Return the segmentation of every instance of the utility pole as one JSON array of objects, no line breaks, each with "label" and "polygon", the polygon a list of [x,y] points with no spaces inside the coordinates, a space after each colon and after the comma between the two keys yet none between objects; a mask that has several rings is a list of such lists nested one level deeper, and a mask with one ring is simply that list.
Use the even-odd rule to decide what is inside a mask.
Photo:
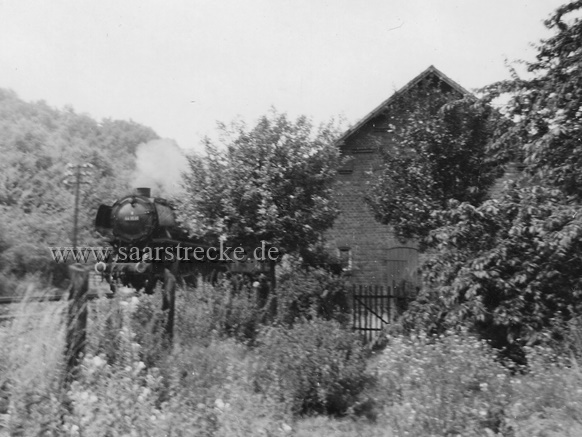
[{"label": "utility pole", "polygon": [[78,211],[79,207],[80,185],[85,182],[81,179],[90,174],[86,169],[90,169],[94,166],[88,163],[82,164],[73,164],[69,163],[67,166],[67,171],[65,174],[65,178],[63,182],[68,186],[74,185],[75,189],[74,215],[73,218],[73,248],[75,251],[77,247],[78,227]]}]

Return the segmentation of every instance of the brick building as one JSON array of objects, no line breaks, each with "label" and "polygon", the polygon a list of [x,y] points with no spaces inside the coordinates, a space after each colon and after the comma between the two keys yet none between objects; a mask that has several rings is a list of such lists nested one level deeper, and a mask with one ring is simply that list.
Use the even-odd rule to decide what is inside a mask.
[{"label": "brick building", "polygon": [[336,196],[341,212],[328,235],[328,248],[342,260],[345,272],[350,275],[352,282],[357,284],[389,285],[415,282],[415,273],[418,262],[418,254],[414,241],[402,242],[396,239],[390,227],[377,222],[364,199],[367,182],[373,178],[373,173],[379,169],[382,161],[380,150],[389,150],[396,146],[392,132],[396,124],[405,122],[395,108],[397,101],[419,87],[435,87],[439,92],[448,93],[454,98],[461,98],[469,93],[434,67],[431,66],[373,110],[354,126],[342,135],[338,142],[342,155],[350,157],[349,163],[340,170],[336,187]]}]

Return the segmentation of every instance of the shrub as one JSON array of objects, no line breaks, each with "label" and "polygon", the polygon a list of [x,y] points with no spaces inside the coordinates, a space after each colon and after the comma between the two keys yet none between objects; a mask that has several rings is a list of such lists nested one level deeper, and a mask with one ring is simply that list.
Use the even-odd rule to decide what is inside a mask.
[{"label": "shrub", "polygon": [[47,249],[30,243],[23,243],[11,247],[2,253],[1,258],[5,271],[21,277],[28,273],[47,272],[52,263]]},{"label": "shrub", "polygon": [[314,412],[319,413],[342,414],[355,404],[367,378],[365,371],[365,360],[362,346],[356,335],[341,326],[338,322],[314,319],[295,324],[292,328],[282,327],[270,327],[263,330],[257,340],[258,344],[257,353],[260,359],[254,373],[254,380],[259,391],[281,402],[295,414]]},{"label": "shrub", "polygon": [[562,355],[558,355],[549,347],[540,345],[535,347],[525,347],[528,364],[527,372],[523,375],[512,379],[512,390],[513,394],[511,404],[506,408],[505,433],[521,437],[552,435],[582,435],[582,374],[576,361]]},{"label": "shrub", "polygon": [[510,400],[510,371],[496,360],[491,347],[486,343],[468,335],[449,332],[445,335],[431,337],[423,335],[407,337],[401,336],[391,338],[389,344],[376,361],[375,366],[378,383],[376,396],[378,403],[385,406],[381,417],[400,435],[488,435],[480,433],[484,428],[497,432],[503,421],[503,413]]},{"label": "shrub", "polygon": [[301,268],[294,264],[288,269],[283,271],[280,276],[276,291],[277,303],[277,322],[290,326],[296,319],[316,317],[328,320],[334,319],[343,324],[349,320],[348,287],[345,279],[319,268]]},{"label": "shrub", "polygon": [[68,265],[64,263],[58,263],[51,258],[50,253],[47,248],[40,245],[25,242],[10,247],[0,252],[0,265],[2,269],[1,273],[6,276],[22,279],[28,276],[36,276],[55,286],[62,286],[68,279]]},{"label": "shrub", "polygon": [[252,342],[255,338],[262,312],[255,304],[254,295],[246,288],[235,291],[227,280],[214,285],[200,281],[197,287],[178,290],[176,300],[176,331],[178,335],[178,339],[182,344],[193,343],[208,345],[213,338],[220,337],[232,337],[244,342]]},{"label": "shrub", "polygon": [[208,340],[214,337],[231,337],[249,344],[253,344],[262,325],[274,323],[290,326],[298,319],[312,318],[333,319],[343,323],[349,320],[349,313],[347,286],[344,280],[321,269],[302,269],[292,266],[280,274],[277,287],[266,303],[261,300],[251,281],[245,281],[237,277],[230,280],[223,280],[214,285],[199,280],[197,287],[185,288],[177,293],[177,301],[182,302],[176,306],[177,316],[176,326],[180,334],[180,341],[204,343],[208,345]]},{"label": "shrub", "polygon": [[152,295],[141,295],[135,304],[134,310],[131,314],[130,322],[132,331],[135,333],[135,340],[140,346],[140,357],[148,367],[158,366],[160,361],[166,356],[170,347],[169,340],[165,330],[167,321],[167,316],[166,312],[162,311],[162,304],[161,293],[157,293]]}]

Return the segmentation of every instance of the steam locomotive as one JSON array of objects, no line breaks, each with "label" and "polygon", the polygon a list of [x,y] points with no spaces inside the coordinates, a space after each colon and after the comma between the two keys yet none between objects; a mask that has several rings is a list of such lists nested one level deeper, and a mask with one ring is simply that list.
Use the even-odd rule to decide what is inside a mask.
[{"label": "steam locomotive", "polygon": [[119,199],[111,205],[100,205],[95,220],[95,227],[99,232],[107,237],[112,249],[112,255],[107,263],[103,263],[99,268],[114,290],[115,281],[138,290],[142,288],[149,294],[153,292],[157,282],[164,280],[164,269],[169,269],[176,276],[187,282],[195,284],[196,278],[201,274],[205,280],[214,281],[226,272],[264,272],[269,267],[260,263],[230,263],[205,260],[180,260],[176,255],[177,247],[209,249],[207,242],[189,237],[188,233],[177,223],[174,204],[165,199],[151,196],[151,190],[147,188],[137,188],[135,193]]}]

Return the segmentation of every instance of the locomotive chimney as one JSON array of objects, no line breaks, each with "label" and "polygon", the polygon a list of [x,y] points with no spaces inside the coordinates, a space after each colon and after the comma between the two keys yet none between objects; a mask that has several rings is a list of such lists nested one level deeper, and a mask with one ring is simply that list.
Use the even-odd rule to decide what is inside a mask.
[{"label": "locomotive chimney", "polygon": [[143,196],[148,198],[151,197],[151,189],[147,187],[138,187],[140,188],[136,188],[136,194],[140,196]]}]

